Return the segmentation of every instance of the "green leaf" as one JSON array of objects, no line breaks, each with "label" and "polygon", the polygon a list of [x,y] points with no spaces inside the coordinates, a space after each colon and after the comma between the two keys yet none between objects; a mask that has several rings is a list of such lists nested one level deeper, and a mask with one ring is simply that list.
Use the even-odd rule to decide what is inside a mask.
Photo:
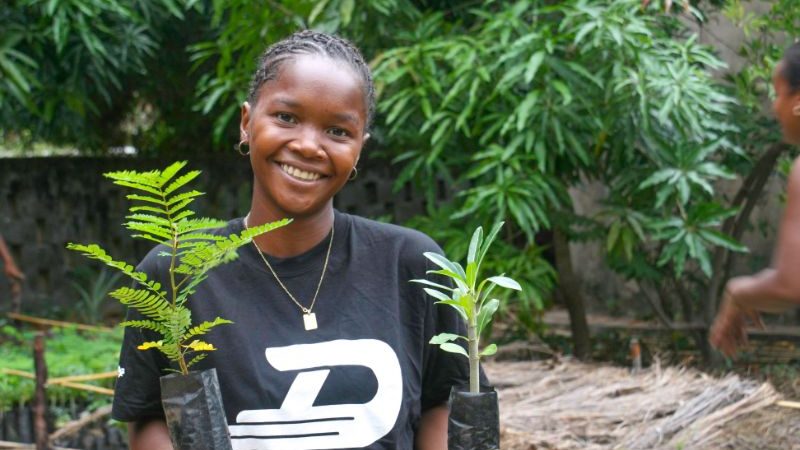
[{"label": "green leaf", "polygon": [[490,322],[493,315],[497,310],[499,306],[499,299],[491,299],[483,305],[478,313],[477,325],[478,329],[478,335],[482,334],[482,333],[485,328]]},{"label": "green leaf", "polygon": [[463,269],[458,264],[451,261],[445,257],[437,253],[431,252],[425,252],[424,256],[435,264],[451,274],[455,275],[454,279],[458,279],[466,284],[466,275]]},{"label": "green leaf", "polygon": [[437,299],[437,300],[444,301],[450,300],[449,296],[441,292],[434,289],[427,288],[423,288],[423,290],[431,296]]},{"label": "green leaf", "polygon": [[479,226],[475,231],[470,241],[467,259],[468,264],[475,262],[476,258],[477,252],[481,245],[483,236],[483,229]]},{"label": "green leaf", "polygon": [[453,291],[453,288],[448,287],[441,284],[437,283],[424,279],[413,279],[409,281],[411,282],[423,284],[440,289],[444,290]]},{"label": "green leaf", "polygon": [[523,290],[518,282],[508,277],[502,276],[494,276],[487,279],[489,281],[502,287],[519,291]]},{"label": "green leaf", "polygon": [[315,5],[308,17],[309,24],[313,24],[322,12],[323,12],[329,1],[330,0],[318,0]]},{"label": "green leaf", "polygon": [[464,337],[456,334],[448,333],[440,333],[430,339],[429,344],[440,345],[444,343],[454,341],[458,339],[467,339]]},{"label": "green leaf", "polygon": [[346,27],[352,19],[353,13],[355,6],[355,0],[342,0],[340,4],[340,12],[342,20],[342,25]]},{"label": "green leaf", "polygon": [[530,59],[526,68],[524,79],[526,83],[530,83],[534,78],[540,67],[546,55],[545,51],[539,51],[534,53]]},{"label": "green leaf", "polygon": [[468,358],[469,357],[465,349],[461,346],[457,344],[448,342],[440,345],[440,348],[445,351],[453,353],[457,353],[462,355]]},{"label": "green leaf", "polygon": [[448,305],[456,309],[459,314],[463,320],[468,321],[468,315],[466,310],[460,301],[453,300],[443,300],[435,303],[438,304],[443,304]]},{"label": "green leaf", "polygon": [[483,357],[484,356],[489,356],[493,355],[497,352],[497,348],[496,344],[490,344],[482,350],[479,354],[479,356]]}]

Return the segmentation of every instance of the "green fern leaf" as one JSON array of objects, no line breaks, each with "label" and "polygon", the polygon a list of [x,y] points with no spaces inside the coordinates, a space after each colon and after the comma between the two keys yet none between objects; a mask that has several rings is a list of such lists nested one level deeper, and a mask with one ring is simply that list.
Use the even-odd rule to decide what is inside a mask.
[{"label": "green fern leaf", "polygon": [[166,196],[193,180],[200,175],[200,171],[196,171],[191,171],[181,176],[174,181],[168,186],[163,191]]},{"label": "green fern leaf", "polygon": [[[130,236],[134,238],[139,238],[149,240],[156,243],[161,244],[170,243],[171,239],[158,238],[148,234],[134,234]],[[171,253],[170,255],[167,256],[171,256]]]},{"label": "green fern leaf", "polygon": [[173,237],[171,231],[172,230],[149,223],[139,222],[127,222],[124,224],[130,231],[137,231],[157,236],[162,238],[166,240],[171,240]]},{"label": "green fern leaf", "polygon": [[194,190],[191,191],[188,191],[174,196],[168,199],[167,206],[171,206],[178,202],[188,199],[192,199],[201,196],[205,193]]},{"label": "green fern leaf", "polygon": [[207,218],[196,218],[192,219],[187,219],[178,223],[177,231],[178,235],[200,230],[208,230],[220,228],[226,226],[228,222],[220,220]]},{"label": "green fern leaf", "polygon": [[171,222],[164,218],[151,215],[147,214],[142,214],[138,213],[126,216],[126,218],[132,221],[137,221],[151,223],[163,227],[167,230],[171,229]]},{"label": "green fern leaf", "polygon": [[163,336],[166,332],[166,328],[161,324],[157,322],[150,320],[131,320],[129,321],[124,321],[120,323],[120,326],[127,327],[148,329],[157,332]]},{"label": "green fern leaf", "polygon": [[[175,309],[164,297],[153,293],[148,290],[125,287],[121,287],[109,293],[109,296],[118,300],[125,305],[135,309],[143,315],[160,322],[174,313]],[[167,334],[166,328],[163,334]]]},{"label": "green fern leaf", "polygon": [[147,192],[156,195],[162,195],[162,192],[157,188],[152,187],[147,185],[134,182],[126,181],[115,181],[114,184],[130,188]]},{"label": "green fern leaf", "polygon": [[192,337],[201,335],[205,334],[215,327],[219,325],[226,324],[232,324],[233,322],[229,320],[218,317],[211,321],[206,321],[196,326],[189,329],[184,337],[184,340],[187,340]]},{"label": "green fern leaf", "polygon": [[166,357],[172,361],[176,361],[180,360],[182,356],[180,346],[176,343],[163,343],[162,346],[158,347],[158,350],[162,352]]},{"label": "green fern leaf", "polygon": [[175,214],[188,205],[194,201],[194,199],[189,198],[191,199],[186,199],[176,203],[173,207],[172,205],[168,211],[168,212],[171,216]]},{"label": "green fern leaf", "polygon": [[177,214],[172,217],[173,222],[178,222],[183,220],[184,219],[192,216],[195,215],[195,212],[191,210],[185,210]]},{"label": "green fern leaf", "polygon": [[166,210],[162,208],[158,208],[150,206],[136,206],[134,207],[130,207],[129,210],[131,212],[135,212],[144,211],[159,214],[165,215],[166,214]]},{"label": "green fern leaf", "polygon": [[167,329],[165,336],[165,340],[171,343],[173,342],[178,343],[182,341],[186,332],[191,325],[191,313],[185,306],[174,306],[164,317],[164,324]]},{"label": "green fern leaf", "polygon": [[254,237],[259,235],[287,225],[292,222],[292,219],[282,219],[280,220],[260,225],[247,228],[238,235],[240,239],[244,240],[248,243]]},{"label": "green fern leaf", "polygon": [[[129,194],[125,197],[130,200],[134,200],[141,201],[158,204],[159,205],[166,206],[166,202],[162,199],[154,197],[147,196],[136,194]],[[166,212],[166,209],[163,210]]]},{"label": "green fern leaf", "polygon": [[172,164],[163,170],[160,174],[158,178],[158,186],[162,187],[174,177],[180,170],[186,166],[187,161],[179,161]]},{"label": "green fern leaf", "polygon": [[178,306],[183,306],[191,295],[195,292],[195,288],[207,278],[207,274],[201,273],[191,277],[186,285],[180,288],[179,293],[176,298],[175,304]]},{"label": "green fern leaf", "polygon": [[112,179],[116,185],[118,182],[131,183],[140,185],[144,185],[151,188],[159,188],[158,179],[161,173],[157,170],[142,172],[127,170],[122,171],[115,171],[104,173],[104,177]]},{"label": "green fern leaf", "polygon": [[203,353],[199,354],[193,358],[187,363],[187,367],[190,367],[195,364],[202,360],[208,356],[208,353]]},{"label": "green fern leaf", "polygon": [[107,254],[103,248],[95,244],[86,245],[80,244],[68,243],[67,248],[71,250],[79,252],[88,258],[98,260],[110,267],[115,268],[134,280],[148,288],[155,293],[159,293],[160,284],[152,281],[149,281],[146,274],[142,272],[136,272],[134,266],[121,261],[117,261]]}]

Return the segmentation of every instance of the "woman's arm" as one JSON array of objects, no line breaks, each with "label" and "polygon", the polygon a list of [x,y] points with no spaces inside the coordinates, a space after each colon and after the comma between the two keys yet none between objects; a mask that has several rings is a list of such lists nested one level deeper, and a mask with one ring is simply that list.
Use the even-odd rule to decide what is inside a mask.
[{"label": "woman's arm", "polygon": [[130,450],[173,450],[166,423],[163,419],[151,419],[128,423],[129,442]]},{"label": "woman's arm", "polygon": [[755,275],[733,278],[727,283],[721,307],[710,333],[711,343],[727,355],[732,355],[738,346],[746,343],[746,334],[744,330],[748,319],[760,325],[759,312],[782,312],[800,304],[800,157],[793,164],[788,180],[786,208],[780,223],[772,267],[762,271]]},{"label": "woman's arm", "polygon": [[3,261],[5,274],[9,278],[11,282],[17,282],[23,280],[24,276],[17,266],[1,234],[0,237],[0,257]]},{"label": "woman's arm", "polygon": [[421,418],[419,427],[416,435],[415,442],[417,450],[447,450],[447,436],[449,412],[446,405],[441,405],[430,409],[424,412]]}]

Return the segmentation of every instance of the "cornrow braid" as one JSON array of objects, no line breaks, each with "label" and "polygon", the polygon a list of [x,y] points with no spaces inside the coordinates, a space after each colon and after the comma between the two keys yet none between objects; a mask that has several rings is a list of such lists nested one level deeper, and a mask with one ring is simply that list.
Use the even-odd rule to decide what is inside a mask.
[{"label": "cornrow braid", "polygon": [[256,103],[260,89],[265,82],[276,79],[283,64],[299,55],[322,55],[348,64],[362,80],[364,85],[365,103],[367,114],[367,129],[371,125],[375,108],[375,91],[370,69],[359,50],[347,40],[340,37],[310,30],[304,30],[295,33],[267,48],[259,59],[257,68],[250,83],[248,100],[252,106]]}]

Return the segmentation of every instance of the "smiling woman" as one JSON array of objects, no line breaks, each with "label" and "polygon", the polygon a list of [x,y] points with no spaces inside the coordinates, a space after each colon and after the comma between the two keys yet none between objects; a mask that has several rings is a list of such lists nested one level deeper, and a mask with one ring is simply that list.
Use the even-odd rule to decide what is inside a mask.
[{"label": "smiling woman", "polygon": [[[465,333],[454,309],[437,307],[419,286],[408,281],[423,278],[430,267],[423,253],[442,251],[429,237],[415,231],[334,211],[332,199],[353,174],[368,133],[374,107],[374,90],[369,70],[358,50],[342,38],[304,30],[266,49],[253,79],[248,100],[241,106],[240,147],[246,145],[254,176],[250,212],[243,218],[232,219],[219,233],[225,235],[285,217],[294,221],[241,249],[237,260],[214,269],[194,293],[193,317],[227,317],[234,325],[215,331],[219,349],[196,366],[217,368],[233,449],[316,449],[323,448],[412,449],[444,449],[447,445],[447,399],[452,386],[467,384],[468,370],[466,362],[427,343],[438,333]],[[159,398],[158,376],[170,367],[158,354],[134,351],[141,338],[126,334],[119,363],[126,373],[117,383],[113,417],[131,423],[131,449],[170,448]],[[158,280],[168,272],[169,261],[153,250],[138,268]]]}]

